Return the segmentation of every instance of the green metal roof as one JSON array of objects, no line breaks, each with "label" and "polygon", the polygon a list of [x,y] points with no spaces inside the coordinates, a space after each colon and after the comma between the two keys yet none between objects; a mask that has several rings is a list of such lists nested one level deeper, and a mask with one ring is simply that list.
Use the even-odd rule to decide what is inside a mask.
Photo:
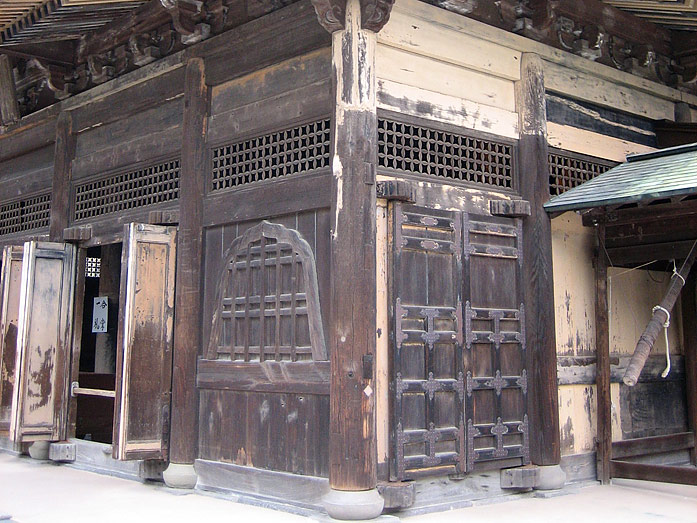
[{"label": "green metal roof", "polygon": [[664,198],[697,194],[697,143],[665,149],[650,153],[631,155],[627,157],[627,161],[588,181],[560,195],[551,198],[544,206],[545,210],[550,213],[599,207],[620,205]]}]

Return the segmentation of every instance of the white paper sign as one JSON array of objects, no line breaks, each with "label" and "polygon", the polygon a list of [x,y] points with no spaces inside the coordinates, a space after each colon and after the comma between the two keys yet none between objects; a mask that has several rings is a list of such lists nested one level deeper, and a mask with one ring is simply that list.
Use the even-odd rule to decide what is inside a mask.
[{"label": "white paper sign", "polygon": [[96,297],[94,301],[92,331],[94,333],[103,333],[107,332],[108,326],[108,297]]}]

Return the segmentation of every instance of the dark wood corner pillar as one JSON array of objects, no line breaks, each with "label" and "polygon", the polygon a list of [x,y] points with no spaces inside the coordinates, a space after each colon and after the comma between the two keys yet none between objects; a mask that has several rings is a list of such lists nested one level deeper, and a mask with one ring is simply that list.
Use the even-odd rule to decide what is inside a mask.
[{"label": "dark wood corner pillar", "polygon": [[[362,6],[360,0],[349,0],[337,8],[334,2],[313,0],[321,24],[333,33],[333,66],[335,93],[333,169],[332,225],[331,230],[331,317],[329,335],[332,374],[330,389],[330,485],[334,491],[373,491],[380,505],[370,517],[375,517],[382,509],[382,502],[375,488],[377,484],[376,464],[375,379],[374,357],[376,346],[376,208],[375,169],[377,157],[377,128],[375,62],[376,33],[361,26]],[[330,507],[325,500],[325,506],[332,516],[356,519],[356,515],[333,510],[347,507],[346,499],[339,499]]]},{"label": "dark wood corner pillar", "polygon": [[9,125],[16,122],[20,119],[20,113],[16,93],[13,71],[9,57],[0,53],[0,125]]},{"label": "dark wood corner pillar", "polygon": [[610,468],[612,437],[611,416],[611,375],[609,345],[609,323],[607,281],[608,273],[608,261],[603,248],[605,237],[605,230],[603,225],[599,225],[597,229],[597,243],[595,260],[596,298],[595,313],[596,335],[596,394],[597,406],[596,467],[597,479],[603,484],[608,484],[610,479]]},{"label": "dark wood corner pillar", "polygon": [[204,61],[200,58],[191,58],[186,65],[179,196],[180,211],[177,254],[176,283],[171,415],[170,462],[176,464],[192,464],[197,456],[198,414],[198,395],[196,387],[196,369],[200,346],[202,251],[202,218],[205,177],[207,123],[209,107],[209,91],[205,81]]},{"label": "dark wood corner pillar", "polygon": [[63,230],[68,227],[70,219],[70,187],[72,176],[72,165],[76,149],[76,134],[73,129],[73,119],[70,112],[62,112],[57,119],[56,128],[56,135],[54,151],[54,165],[50,216],[49,241],[59,242],[63,241]]},{"label": "dark wood corner pillar", "polygon": [[524,53],[521,62],[521,80],[517,84],[517,101],[520,133],[519,150],[519,175],[522,198],[531,203],[531,215],[524,219],[523,268],[527,362],[529,381],[530,457],[533,464],[543,466],[558,465],[561,461],[559,422],[555,328],[551,225],[551,220],[542,206],[549,198],[548,153],[544,78],[542,58],[532,53]]},{"label": "dark wood corner pillar", "polygon": [[[681,298],[684,344],[685,371],[686,377],[686,392],[689,430],[693,432],[697,440],[697,271],[692,270],[683,289]],[[697,465],[697,449],[691,448],[691,461],[693,465]]]}]

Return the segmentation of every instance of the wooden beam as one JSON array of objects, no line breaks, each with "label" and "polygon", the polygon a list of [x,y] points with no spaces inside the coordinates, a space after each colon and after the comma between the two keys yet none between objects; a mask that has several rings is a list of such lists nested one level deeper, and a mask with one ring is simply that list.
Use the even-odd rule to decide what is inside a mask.
[{"label": "wooden beam", "polygon": [[611,380],[609,346],[609,325],[607,279],[608,264],[602,248],[605,235],[604,226],[600,225],[597,230],[598,250],[595,261],[596,294],[595,313],[596,335],[596,359],[597,363],[596,384],[597,410],[597,445],[596,452],[598,480],[603,484],[609,484],[610,476],[610,463],[612,448],[611,419]]},{"label": "wooden beam", "polygon": [[365,362],[373,361],[376,348],[376,209],[375,166],[377,158],[377,129],[375,61],[376,34],[360,29],[360,5],[352,0],[347,8],[346,29],[333,33],[333,64],[335,79],[335,100],[333,168],[334,182],[332,202],[331,253],[331,319],[329,333],[332,372],[330,388],[330,486],[335,490],[354,491],[374,489],[377,484],[376,466],[375,387],[375,370],[372,365],[365,366]]},{"label": "wooden beam", "polygon": [[[681,299],[682,311],[684,356],[685,360],[687,414],[688,427],[697,440],[697,272],[693,271],[689,277],[683,290]],[[697,449],[691,449],[691,460],[693,465],[697,465]]]},{"label": "wooden beam", "polygon": [[302,0],[286,7],[203,42],[185,51],[185,55],[206,57],[206,78],[209,85],[217,85],[256,70],[331,45],[330,35],[318,24],[316,14],[309,0]]},{"label": "wooden beam", "polygon": [[63,231],[70,225],[70,186],[72,178],[72,165],[75,154],[76,144],[76,134],[73,130],[73,122],[72,113],[63,111],[60,115],[56,124],[56,130],[54,164],[49,235],[50,241],[59,242],[63,241]]},{"label": "wooden beam", "polygon": [[20,119],[19,105],[17,99],[12,65],[8,56],[0,53],[0,125],[9,125],[16,122]]},{"label": "wooden beam", "polygon": [[551,220],[542,206],[549,199],[548,152],[546,128],[545,89],[542,58],[535,54],[524,52],[521,62],[521,80],[516,85],[520,129],[519,154],[520,189],[522,198],[530,202],[531,214],[523,219],[523,266],[527,367],[529,379],[528,408],[531,429],[530,440],[530,457],[533,464],[544,466],[559,464],[561,460],[558,401],[552,256]]},{"label": "wooden beam", "polygon": [[203,199],[205,191],[206,139],[209,104],[209,91],[205,81],[204,61],[197,57],[187,63],[185,79],[185,97],[181,151],[180,204],[176,279],[172,396],[170,447],[170,463],[192,464],[197,456],[198,414],[198,395],[196,385],[196,363],[201,343],[200,334],[202,275],[202,239]]},{"label": "wooden beam", "polygon": [[687,240],[685,241],[677,241],[666,243],[656,243],[644,245],[639,245],[623,247],[607,248],[607,254],[614,265],[622,266],[627,265],[644,263],[652,261],[678,260],[685,259],[689,253],[691,248],[695,240]]},{"label": "wooden beam", "polygon": [[616,460],[621,460],[622,458],[633,457],[672,452],[689,449],[694,449],[695,445],[695,435],[691,432],[684,432],[659,436],[631,439],[616,442],[612,443],[612,457]]},{"label": "wooden beam", "polygon": [[691,485],[697,485],[697,468],[686,466],[673,466],[638,463],[612,460],[611,465],[611,474],[613,478],[621,478],[682,484]]}]

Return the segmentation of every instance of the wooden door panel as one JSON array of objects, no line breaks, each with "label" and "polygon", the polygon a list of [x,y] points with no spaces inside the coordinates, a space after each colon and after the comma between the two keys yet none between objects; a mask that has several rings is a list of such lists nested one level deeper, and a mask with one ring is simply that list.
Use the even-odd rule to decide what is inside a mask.
[{"label": "wooden door panel", "polygon": [[121,292],[120,301],[123,305],[120,312],[118,338],[115,417],[113,454],[116,459],[167,459],[171,386],[176,238],[176,228],[137,224],[130,224],[125,227],[122,261]]},{"label": "wooden door panel", "polygon": [[67,411],[67,385],[72,329],[72,316],[75,276],[75,248],[68,244],[41,242],[25,242],[19,309],[16,377],[13,398],[11,426],[11,437],[16,441],[59,440],[65,438]]},{"label": "wooden door panel", "polygon": [[524,367],[525,355],[524,310],[520,277],[522,264],[522,225],[520,220],[463,213],[463,245],[466,268],[464,282],[465,310],[465,334],[464,367],[466,371],[467,469],[474,469],[475,463],[520,458],[522,464],[529,461],[527,406],[527,374]]},{"label": "wooden door panel", "polygon": [[8,246],[4,248],[3,256],[2,277],[0,285],[2,292],[2,309],[0,319],[0,434],[9,434],[12,405],[12,397],[15,380],[16,346],[17,342],[17,332],[19,313],[19,300],[20,296],[23,250],[23,246]]},{"label": "wooden door panel", "polygon": [[459,214],[396,203],[392,209],[393,235],[392,296],[394,409],[393,428],[395,455],[392,477],[400,480],[437,472],[464,473],[465,451],[463,406],[464,396],[464,378],[462,366],[462,302],[460,298],[461,264],[461,223]]}]

